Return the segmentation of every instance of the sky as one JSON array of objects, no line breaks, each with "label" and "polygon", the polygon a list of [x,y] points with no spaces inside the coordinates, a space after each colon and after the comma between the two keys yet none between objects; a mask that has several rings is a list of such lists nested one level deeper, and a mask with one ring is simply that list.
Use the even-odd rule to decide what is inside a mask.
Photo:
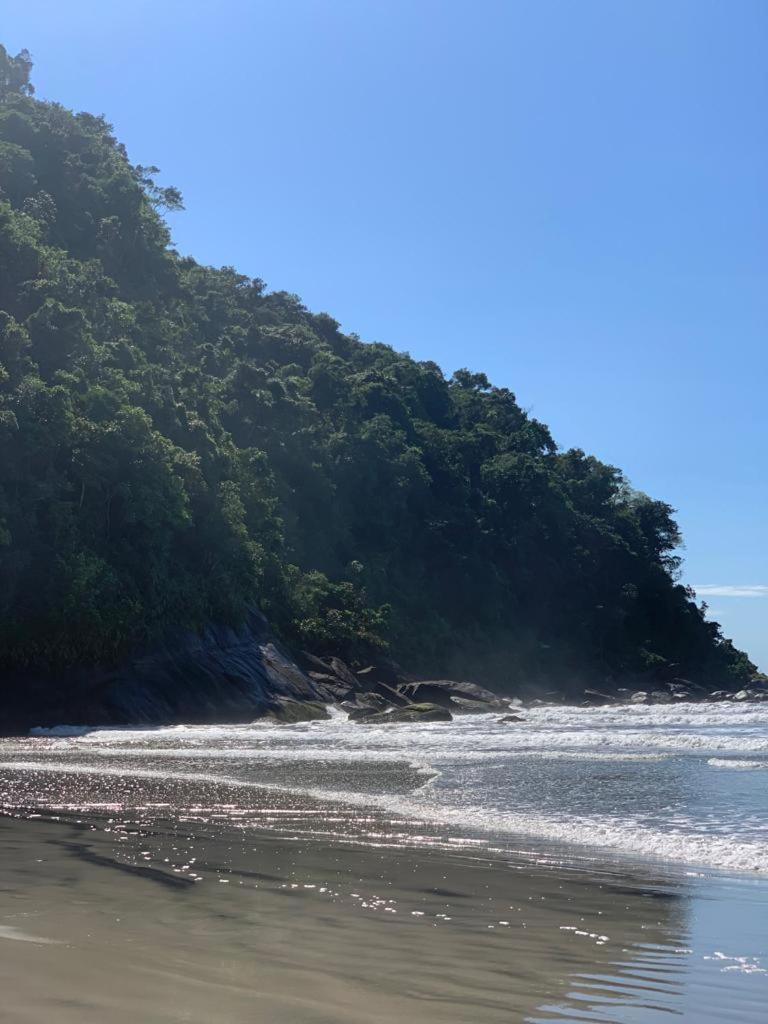
[{"label": "sky", "polygon": [[135,162],[160,166],[160,182],[180,187],[187,210],[170,218],[175,245],[203,262],[228,265],[300,296],[311,309],[331,313],[344,329],[439,363],[446,373],[467,365],[514,391],[522,405],[550,426],[562,447],[577,446],[623,469],[633,486],[675,506],[685,538],[683,581],[694,585],[728,635],[768,672],[768,194],[768,5],[762,0],[530,0],[218,0],[214,3],[185,0],[0,0],[0,40],[13,52],[25,46],[33,53],[38,96],[107,116]]}]

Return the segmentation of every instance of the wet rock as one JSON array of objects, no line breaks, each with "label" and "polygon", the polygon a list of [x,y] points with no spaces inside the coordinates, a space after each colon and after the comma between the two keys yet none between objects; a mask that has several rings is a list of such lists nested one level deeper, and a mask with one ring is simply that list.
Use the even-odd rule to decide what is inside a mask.
[{"label": "wet rock", "polygon": [[499,697],[491,691],[471,682],[447,680],[424,680],[399,686],[397,690],[411,701],[433,703],[449,709],[453,706],[451,698],[455,697],[467,701],[475,701],[488,705],[491,710],[508,710],[508,702]]},{"label": "wet rock", "polygon": [[455,695],[450,697],[450,710],[458,714],[466,714],[493,713],[499,710],[498,703],[469,699]]},{"label": "wet rock", "polygon": [[348,702],[344,702],[341,706],[348,714],[349,721],[358,721],[382,713],[373,707],[357,706]]},{"label": "wet rock", "polygon": [[498,719],[499,723],[521,723],[527,721],[519,715],[510,714],[502,717]]},{"label": "wet rock", "polygon": [[372,714],[359,720],[362,725],[392,725],[425,722],[448,722],[452,720],[452,715],[447,709],[439,705],[427,702],[411,704],[403,708],[396,708],[388,712]]},{"label": "wet rock", "polygon": [[285,724],[292,724],[309,721],[327,719],[329,718],[328,710],[325,704],[315,701],[300,701],[287,698],[282,698],[277,701],[273,708],[269,709],[264,717],[268,717]]},{"label": "wet rock", "polygon": [[341,702],[340,707],[348,713],[350,720],[355,721],[373,714],[381,713],[393,706],[384,698],[375,692],[356,694],[353,699]]},{"label": "wet rock", "polygon": [[649,698],[649,694],[645,691],[637,691],[632,694],[630,698],[630,702],[634,704],[644,704],[648,703]]}]

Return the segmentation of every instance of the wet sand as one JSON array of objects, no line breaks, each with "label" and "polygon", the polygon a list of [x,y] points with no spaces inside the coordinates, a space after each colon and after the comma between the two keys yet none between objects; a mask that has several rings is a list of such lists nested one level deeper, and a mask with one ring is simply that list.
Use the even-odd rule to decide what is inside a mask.
[{"label": "wet sand", "polygon": [[90,820],[0,817],[0,984],[3,1024],[142,1022],[320,1024],[400,1021],[439,1022],[607,1021],[646,1023],[673,1017],[698,1022],[763,1022],[768,989],[764,943],[768,913],[765,885],[749,881],[658,877],[653,870],[601,873],[438,849],[395,848],[388,844],[311,840],[288,829],[275,833],[155,819],[150,826],[103,814]]}]

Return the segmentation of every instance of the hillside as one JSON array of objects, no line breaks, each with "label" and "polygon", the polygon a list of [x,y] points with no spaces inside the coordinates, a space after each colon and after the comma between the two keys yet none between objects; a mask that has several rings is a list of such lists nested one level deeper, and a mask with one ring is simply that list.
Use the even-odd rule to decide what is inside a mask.
[{"label": "hillside", "polygon": [[546,426],[527,415],[510,391],[464,369],[447,378],[438,366],[341,332],[336,320],[227,267],[214,270],[176,252],[161,213],[182,207],[179,191],[155,184],[156,169],[134,166],[104,119],[35,99],[29,81],[30,61],[0,52],[0,673],[51,677],[71,667],[112,665],[178,629],[237,624],[258,607],[288,646],[361,664],[385,652],[414,672],[461,675],[509,689],[530,680],[561,687],[669,675],[730,687],[755,671],[678,582],[680,538],[671,507],[632,489],[620,471],[579,450],[560,451]]}]

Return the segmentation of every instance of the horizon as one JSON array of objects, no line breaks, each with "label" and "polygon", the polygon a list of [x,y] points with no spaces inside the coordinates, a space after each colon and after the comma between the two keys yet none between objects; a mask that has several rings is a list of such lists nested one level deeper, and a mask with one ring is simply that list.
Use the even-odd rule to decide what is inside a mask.
[{"label": "horizon", "polygon": [[[188,209],[168,218],[177,248],[206,263],[229,264],[277,289],[298,293],[312,310],[327,310],[346,330],[440,364],[447,373],[465,365],[512,389],[523,406],[548,425],[561,448],[579,447],[622,469],[634,486],[674,506],[686,543],[683,575],[730,637],[764,670],[768,669],[768,559],[763,507],[768,496],[762,465],[767,413],[762,395],[767,327],[764,182],[768,137],[760,114],[768,91],[758,39],[768,24],[768,8],[744,2],[737,13],[688,3],[622,11],[597,1],[579,6],[487,3],[488,19],[465,24],[462,4],[392,5],[385,11],[293,2],[276,11],[233,0],[218,6],[257,21],[267,45],[249,63],[246,48],[253,38],[233,16],[217,22],[173,0],[157,12],[144,0],[125,10],[104,10],[90,1],[67,6],[34,2],[6,17],[5,46],[31,50],[37,97],[106,116],[134,162],[161,166],[163,183],[180,187]],[[273,100],[271,75],[279,84],[276,109],[253,104],[249,89]],[[141,32],[140,11],[153,12],[153,39]],[[454,68],[462,56],[467,74],[457,85]],[[255,130],[248,117],[255,109],[266,122]],[[536,97],[532,106],[517,96],[525,88]],[[358,160],[338,155],[357,146]],[[347,63],[328,61],[339,50]],[[652,65],[654,81],[640,73]]]}]

